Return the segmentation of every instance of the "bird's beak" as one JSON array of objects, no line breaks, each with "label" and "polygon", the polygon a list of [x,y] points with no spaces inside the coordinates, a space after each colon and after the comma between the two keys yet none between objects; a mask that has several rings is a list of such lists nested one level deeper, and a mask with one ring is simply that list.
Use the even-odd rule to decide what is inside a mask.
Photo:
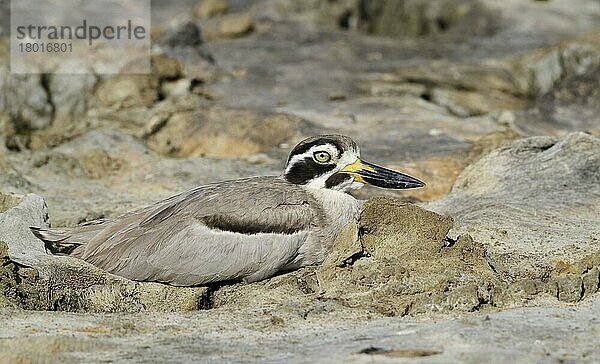
[{"label": "bird's beak", "polygon": [[351,175],[357,182],[366,183],[379,187],[394,189],[401,189],[416,188],[425,186],[425,183],[411,176],[382,167],[358,159],[353,163],[348,165],[339,172]]}]

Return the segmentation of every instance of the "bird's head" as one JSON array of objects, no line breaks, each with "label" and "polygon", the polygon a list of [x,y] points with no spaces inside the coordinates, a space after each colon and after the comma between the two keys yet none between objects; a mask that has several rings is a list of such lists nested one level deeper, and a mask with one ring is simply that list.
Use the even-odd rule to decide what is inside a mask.
[{"label": "bird's head", "polygon": [[360,151],[357,145],[351,138],[340,135],[322,135],[308,138],[302,141],[294,147],[289,156],[283,178],[291,183],[304,185],[310,188],[324,188],[342,191],[346,191],[362,187],[366,183],[382,188],[401,189],[423,187],[425,183],[413,177],[360,160]]}]

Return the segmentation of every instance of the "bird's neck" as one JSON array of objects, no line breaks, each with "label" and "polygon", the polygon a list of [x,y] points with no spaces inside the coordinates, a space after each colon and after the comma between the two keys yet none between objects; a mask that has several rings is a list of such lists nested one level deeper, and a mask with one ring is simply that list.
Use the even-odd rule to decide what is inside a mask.
[{"label": "bird's neck", "polygon": [[341,191],[323,188],[306,188],[307,191],[313,195],[315,199],[321,203],[323,207],[324,213],[331,224],[336,225],[335,228],[340,229],[357,217],[360,209],[360,202],[349,194]]}]

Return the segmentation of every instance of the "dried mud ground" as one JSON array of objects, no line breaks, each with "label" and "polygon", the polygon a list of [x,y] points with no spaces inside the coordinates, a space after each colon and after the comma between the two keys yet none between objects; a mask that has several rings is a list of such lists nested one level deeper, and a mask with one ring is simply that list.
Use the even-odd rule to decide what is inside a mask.
[{"label": "dried mud ground", "polygon": [[339,315],[336,319],[318,314],[299,321],[291,321],[271,314],[266,309],[248,313],[231,310],[196,311],[183,313],[103,314],[83,314],[54,312],[0,311],[4,318],[0,348],[3,362],[124,362],[131,363],[154,362],[313,362],[418,362],[435,363],[462,362],[526,363],[537,362],[596,362],[600,354],[596,340],[600,334],[600,324],[597,313],[600,309],[600,300],[592,300],[573,307],[537,307],[513,309],[491,314],[472,314],[462,318],[417,320],[396,318],[348,319]]},{"label": "dried mud ground", "polygon": [[[0,41],[0,362],[359,362],[600,362],[600,3],[594,0],[508,1],[282,0],[153,1],[152,75],[104,75],[92,64],[88,75],[11,75],[5,39]],[[350,135],[359,143],[364,158],[408,173],[426,181],[428,187],[413,191],[385,191],[366,187],[355,195],[365,201],[360,217],[342,231],[325,263],[250,284],[184,288],[119,278],[74,258],[47,255],[42,243],[30,233],[28,226],[67,226],[121,214],[204,183],[254,175],[279,174],[289,149],[304,136],[332,132]],[[0,11],[0,35],[6,35],[6,11]],[[74,63],[64,63],[57,70],[68,70]],[[8,9],[8,1],[0,0],[0,9]],[[116,57],[126,65],[127,53]]]}]

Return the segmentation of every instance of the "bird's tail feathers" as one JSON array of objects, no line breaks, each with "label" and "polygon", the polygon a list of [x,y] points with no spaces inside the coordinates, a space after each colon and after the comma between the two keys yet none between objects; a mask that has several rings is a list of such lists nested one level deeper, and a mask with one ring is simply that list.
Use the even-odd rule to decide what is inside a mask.
[{"label": "bird's tail feathers", "polygon": [[93,225],[86,225],[73,228],[48,228],[30,227],[30,229],[35,236],[44,242],[46,249],[51,253],[57,255],[70,255],[76,248],[86,244],[102,229],[102,227]]}]

